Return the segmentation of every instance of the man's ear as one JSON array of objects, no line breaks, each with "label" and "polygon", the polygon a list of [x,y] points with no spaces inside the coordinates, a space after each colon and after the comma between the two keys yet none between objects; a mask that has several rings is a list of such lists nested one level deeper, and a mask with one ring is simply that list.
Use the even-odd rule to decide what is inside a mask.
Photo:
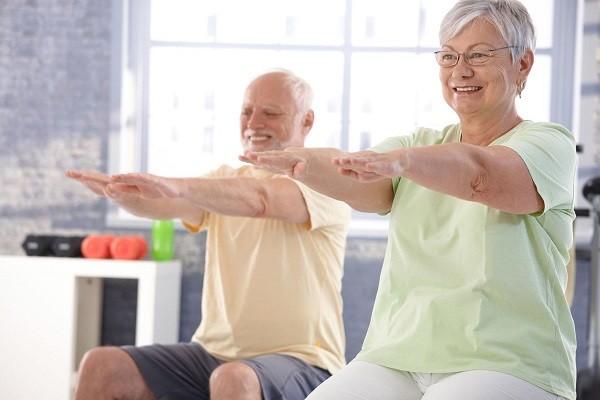
[{"label": "man's ear", "polygon": [[304,136],[308,135],[308,134],[312,128],[314,123],[314,112],[311,108],[310,110],[308,110],[304,118],[303,123],[303,132]]}]

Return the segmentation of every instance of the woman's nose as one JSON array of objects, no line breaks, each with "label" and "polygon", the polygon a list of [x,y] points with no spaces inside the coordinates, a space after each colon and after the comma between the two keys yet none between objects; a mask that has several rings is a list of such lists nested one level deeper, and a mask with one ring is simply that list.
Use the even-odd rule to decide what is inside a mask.
[{"label": "woman's nose", "polygon": [[453,67],[452,74],[453,77],[467,77],[472,76],[473,72],[472,67],[466,62],[465,57],[464,55],[461,55],[456,65]]}]

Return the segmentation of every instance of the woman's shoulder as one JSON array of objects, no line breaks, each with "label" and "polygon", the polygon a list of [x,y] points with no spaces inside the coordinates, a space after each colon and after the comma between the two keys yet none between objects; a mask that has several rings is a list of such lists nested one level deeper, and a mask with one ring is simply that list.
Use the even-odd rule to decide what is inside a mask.
[{"label": "woman's shoulder", "polygon": [[573,136],[569,129],[562,125],[557,123],[544,121],[538,122],[530,120],[524,120],[516,126],[513,130],[515,132],[541,132],[543,131],[550,132],[554,131],[568,136]]},{"label": "woman's shoulder", "polygon": [[574,146],[575,141],[574,136],[571,131],[564,126],[560,124],[552,122],[536,122],[529,120],[524,120],[505,135],[505,139],[501,141],[509,141],[521,139],[526,139],[529,141],[557,141],[567,143],[571,146]]}]

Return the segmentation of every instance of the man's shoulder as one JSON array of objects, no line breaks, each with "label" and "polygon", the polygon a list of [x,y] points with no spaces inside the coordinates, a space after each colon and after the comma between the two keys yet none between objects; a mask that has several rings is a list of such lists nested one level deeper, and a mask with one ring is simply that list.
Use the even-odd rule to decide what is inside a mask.
[{"label": "man's shoulder", "polygon": [[250,177],[260,179],[267,179],[272,178],[276,174],[254,167],[256,166],[250,165],[232,166],[227,164],[223,164],[216,169],[207,174],[207,176],[214,177]]}]

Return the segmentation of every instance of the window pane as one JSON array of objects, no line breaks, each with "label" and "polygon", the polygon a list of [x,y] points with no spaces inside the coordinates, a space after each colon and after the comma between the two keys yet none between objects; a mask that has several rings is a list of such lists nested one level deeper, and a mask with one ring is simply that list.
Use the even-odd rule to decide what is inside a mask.
[{"label": "window pane", "polygon": [[421,5],[423,10],[422,15],[421,39],[420,44],[423,47],[430,47],[439,48],[439,29],[443,18],[448,11],[453,7],[457,0],[421,0]]},{"label": "window pane", "polygon": [[217,11],[216,5],[217,1],[179,0],[152,0],[151,9],[150,35],[152,40],[167,41],[213,42],[214,38],[214,22]]},{"label": "window pane", "polygon": [[537,121],[550,121],[551,81],[551,57],[547,55],[542,55],[536,54],[533,67],[528,77],[525,90],[523,91],[521,100],[517,97],[516,101],[517,111],[522,118]]},{"label": "window pane", "polygon": [[419,79],[415,79],[418,68],[415,54],[394,52],[385,54],[361,53],[355,54],[352,58],[352,76],[351,81],[349,151],[361,150],[378,143],[386,137],[409,133],[415,127],[417,111],[415,101],[416,94],[419,87]]},{"label": "window pane", "polygon": [[160,174],[186,176],[195,175],[210,170],[223,163],[238,165],[237,157],[242,150],[239,140],[239,114],[244,90],[252,78],[268,69],[279,67],[291,69],[310,83],[315,93],[314,107],[316,116],[315,126],[307,140],[307,145],[339,147],[341,125],[341,108],[342,78],[338,72],[342,69],[341,54],[328,52],[280,52],[272,50],[254,51],[154,47],[151,52],[151,63],[149,91],[148,172]]},{"label": "window pane", "polygon": [[553,19],[554,1],[524,0],[520,0],[522,3],[528,10],[535,26],[537,35],[537,41],[536,48],[552,48]]},{"label": "window pane", "polygon": [[449,107],[443,97],[441,83],[439,79],[439,67],[432,53],[420,54],[417,62],[419,66],[416,79],[419,83],[416,95],[417,112],[416,121],[416,125],[437,129],[441,129],[446,126],[451,124],[458,123],[458,118],[453,109]]},{"label": "window pane", "polygon": [[457,122],[457,118],[454,112],[444,101],[438,76],[438,67],[432,54],[397,53],[385,54],[360,53],[353,56],[353,69],[351,90],[350,115],[350,151],[361,150],[378,143],[387,137],[408,134],[418,126],[440,129],[445,126]]},{"label": "window pane", "polygon": [[356,46],[408,46],[413,47],[418,43],[420,6],[418,1],[404,1],[374,0],[368,1],[358,0],[352,2],[352,44]]},{"label": "window pane", "polygon": [[152,0],[152,15],[151,36],[153,40],[166,41],[184,41],[275,44],[298,44],[341,45],[343,38],[343,27],[345,11],[345,0],[304,0],[300,2],[284,2],[277,0],[238,1],[234,0]]}]

